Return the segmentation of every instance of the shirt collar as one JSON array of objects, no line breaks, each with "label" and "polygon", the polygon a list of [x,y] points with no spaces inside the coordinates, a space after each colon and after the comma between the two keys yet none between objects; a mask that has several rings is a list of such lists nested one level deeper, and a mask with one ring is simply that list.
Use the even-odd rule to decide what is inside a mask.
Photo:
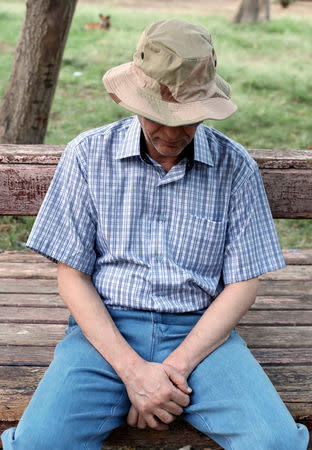
[{"label": "shirt collar", "polygon": [[[141,126],[137,116],[133,116],[133,119],[127,131],[123,145],[119,150],[116,159],[121,159],[133,156],[141,156],[140,147]],[[198,161],[206,164],[210,166],[214,166],[214,162],[212,152],[205,131],[205,127],[201,124],[198,128],[194,137],[194,161]],[[211,140],[211,146],[213,143]]]},{"label": "shirt collar", "polygon": [[214,160],[212,152],[212,148],[211,148],[214,144],[212,140],[208,140],[204,125],[202,123],[198,128],[194,137],[194,160],[204,163],[210,166],[214,166]]},{"label": "shirt collar", "polygon": [[131,122],[126,134],[122,147],[120,147],[117,154],[116,159],[121,159],[133,156],[140,156],[140,144],[141,126],[137,116],[133,116],[133,120]]}]

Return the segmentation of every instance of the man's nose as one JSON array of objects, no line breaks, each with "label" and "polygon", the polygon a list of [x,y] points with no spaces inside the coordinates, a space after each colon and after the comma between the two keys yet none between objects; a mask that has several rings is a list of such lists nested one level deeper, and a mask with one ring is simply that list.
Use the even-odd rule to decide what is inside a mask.
[{"label": "man's nose", "polygon": [[173,127],[165,126],[165,128],[164,130],[166,135],[170,140],[174,140],[180,138],[181,136],[181,131],[182,127]]}]

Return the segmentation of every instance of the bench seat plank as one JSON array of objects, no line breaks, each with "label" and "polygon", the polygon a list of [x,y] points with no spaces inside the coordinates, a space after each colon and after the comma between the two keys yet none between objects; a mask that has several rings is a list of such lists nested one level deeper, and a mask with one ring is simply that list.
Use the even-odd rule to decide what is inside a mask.
[{"label": "bench seat plank", "polygon": [[256,325],[250,326],[238,325],[237,330],[243,339],[245,339],[248,345],[253,348],[263,347],[266,348],[272,347],[283,348],[300,347],[307,348],[312,346],[312,325],[308,326],[254,326]]},{"label": "bench seat plank", "polygon": [[0,293],[21,293],[54,294],[58,293],[57,285],[55,279],[47,280],[41,279],[39,283],[37,279],[27,279],[27,282],[25,282],[25,279],[20,279],[0,278]]},{"label": "bench seat plank", "polygon": [[[298,283],[294,283],[294,281],[288,280],[263,280],[260,284],[258,292],[259,296],[289,296],[290,294],[296,296],[304,295],[312,297],[312,280],[306,281],[298,281]],[[0,284],[1,286],[1,279]]]},{"label": "bench seat plank", "polygon": [[[23,345],[0,345],[0,365],[17,365],[38,366],[47,367],[52,360],[54,351],[54,346],[48,346],[44,347],[36,345],[29,346]],[[267,365],[285,364],[292,365],[303,365],[301,364],[311,365],[312,357],[312,348],[303,348],[250,348],[253,354],[259,363]]]},{"label": "bench seat plank", "polygon": [[[0,293],[0,306],[25,307],[23,306],[32,307],[37,307],[41,308],[46,307],[54,307],[67,309],[65,305],[58,294],[34,293],[24,293],[9,293],[8,294]],[[312,310],[312,297],[307,295],[300,295],[296,296],[288,297],[257,296],[255,303],[252,305],[251,310],[259,310],[263,309],[276,310],[282,309],[287,310]]]},{"label": "bench seat plank", "polygon": [[29,250],[28,250],[24,252],[14,251],[6,251],[2,253],[0,253],[0,263],[9,263],[13,264],[20,263],[32,263],[30,264],[39,263],[37,264],[45,263],[49,262],[46,257],[43,256],[39,254]]},{"label": "bench seat plank", "polygon": [[[40,307],[35,306],[35,307],[28,306],[24,307],[18,306],[2,306],[0,309],[0,323],[24,323],[35,324],[37,323],[50,324],[50,323],[67,325],[69,312],[66,308]],[[303,325],[312,325],[312,310],[307,310],[303,315],[301,310],[292,311],[286,310],[277,310],[273,311],[263,310],[249,310],[240,321],[240,325],[290,325],[294,326]]]},{"label": "bench seat plank", "polygon": [[23,263],[9,264],[11,263],[0,262],[0,278],[27,279],[56,279],[57,275],[57,265],[52,263],[47,262],[38,264]]},{"label": "bench seat plank", "polygon": [[[268,309],[272,311],[278,309],[301,310],[312,310],[312,297],[308,295],[299,295],[297,296],[274,297],[272,296],[257,296],[255,303],[252,305],[251,310],[255,310]],[[0,299],[0,305],[1,303],[1,297]]]},{"label": "bench seat plank", "polygon": [[2,306],[0,309],[0,323],[30,323],[58,324],[67,325],[68,320],[69,312],[67,308],[39,307],[23,307],[7,306],[9,307]]},{"label": "bench seat plank", "polygon": [[0,307],[7,306],[17,306],[24,307],[22,306],[33,307],[54,307],[67,309],[65,305],[58,294],[36,293],[26,293],[21,292],[19,293],[0,293]]},{"label": "bench seat plank", "polygon": [[[237,329],[239,333],[246,341],[248,345],[255,348],[260,347],[266,348],[271,347],[286,348],[301,347],[305,348],[312,347],[312,325],[298,326],[260,326],[238,325]],[[56,345],[57,342],[64,337],[64,332],[65,326],[61,324],[46,324],[38,323],[34,324],[16,323],[2,323],[0,329],[0,345],[31,345],[48,346]]]},{"label": "bench seat plank", "polygon": [[[44,347],[35,345],[33,346],[17,345],[19,346],[11,345],[0,345],[0,365],[9,365],[16,366],[14,365],[29,366],[38,366],[47,367],[53,359],[54,350],[54,346],[48,346]],[[305,359],[305,355],[303,353],[301,357],[301,362]],[[298,354],[298,363],[300,358]]]}]

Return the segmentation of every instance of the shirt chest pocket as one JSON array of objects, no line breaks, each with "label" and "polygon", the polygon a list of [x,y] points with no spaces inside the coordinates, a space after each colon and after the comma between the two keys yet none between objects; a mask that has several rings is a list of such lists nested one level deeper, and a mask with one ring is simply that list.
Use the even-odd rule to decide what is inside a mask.
[{"label": "shirt chest pocket", "polygon": [[193,271],[200,275],[207,275],[208,273],[212,276],[219,275],[222,269],[224,248],[226,229],[226,221],[216,222],[209,219],[188,214],[178,214],[173,215],[168,225],[168,255],[174,263],[187,270]]}]

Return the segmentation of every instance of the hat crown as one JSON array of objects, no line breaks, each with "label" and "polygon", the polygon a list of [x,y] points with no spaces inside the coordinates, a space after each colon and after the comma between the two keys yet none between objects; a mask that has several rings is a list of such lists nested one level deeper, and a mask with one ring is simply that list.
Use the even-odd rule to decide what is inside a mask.
[{"label": "hat crown", "polygon": [[108,92],[114,101],[130,111],[167,126],[177,126],[196,123],[208,119],[222,120],[230,116],[236,111],[237,107],[230,99],[231,95],[231,86],[216,73],[216,56],[211,37],[207,30],[200,25],[194,24],[178,19],[168,19],[152,23],[141,35],[132,62],[126,63],[110,69],[103,77],[103,81]]},{"label": "hat crown", "polygon": [[[141,68],[145,74],[160,83],[170,86],[179,86],[185,83],[192,74],[192,83],[205,84],[215,79],[216,70],[216,55],[213,46],[211,36],[202,26],[194,24],[178,19],[167,19],[154,23],[143,32],[140,38],[133,58],[135,65]],[[194,73],[199,75],[198,79],[194,78]]]}]

